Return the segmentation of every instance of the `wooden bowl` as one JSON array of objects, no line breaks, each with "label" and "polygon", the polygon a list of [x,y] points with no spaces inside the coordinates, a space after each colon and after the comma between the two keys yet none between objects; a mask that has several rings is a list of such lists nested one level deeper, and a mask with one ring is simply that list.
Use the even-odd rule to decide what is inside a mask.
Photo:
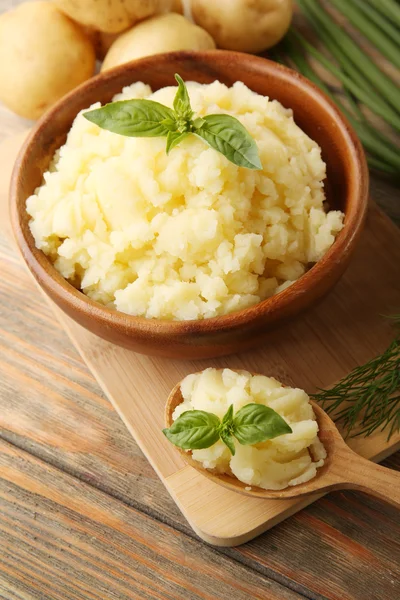
[{"label": "wooden bowl", "polygon": [[[42,117],[25,142],[14,167],[10,191],[12,224],[16,239],[27,265],[43,289],[58,306],[81,325],[107,340],[141,353],[186,358],[209,358],[244,350],[263,342],[270,330],[312,306],[332,288],[346,268],[360,235],[367,208],[368,172],[362,147],[350,125],[328,98],[310,82],[295,72],[276,63],[255,56],[225,51],[179,52],[149,57],[123,65],[93,78],[66,96]],[[62,145],[77,113],[97,101],[107,102],[124,87],[136,81],[143,81],[155,89],[174,84],[174,75],[177,71],[186,80],[209,83],[217,79],[229,85],[240,79],[254,91],[278,100],[285,106],[293,109],[297,124],[321,146],[323,158],[327,164],[327,179],[330,205],[345,212],[345,225],[331,248],[320,261],[290,287],[276,295],[249,308],[224,316],[195,321],[164,321],[130,316],[107,308],[95,302],[76,289],[59,274],[45,255],[36,248],[28,226],[29,218],[25,209],[26,200],[40,183],[56,149]]]}]

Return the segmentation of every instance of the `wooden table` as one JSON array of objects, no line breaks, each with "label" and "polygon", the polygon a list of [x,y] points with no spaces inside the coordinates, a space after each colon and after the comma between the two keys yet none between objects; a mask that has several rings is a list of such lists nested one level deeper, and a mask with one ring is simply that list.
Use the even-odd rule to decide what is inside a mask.
[{"label": "wooden table", "polygon": [[[111,407],[59,324],[44,304],[15,251],[4,238],[0,238],[0,498],[0,598],[4,600],[33,600],[218,599],[266,599],[393,600],[400,597],[399,547],[400,531],[398,512],[389,506],[357,493],[332,493],[250,543],[236,549],[215,549],[199,541],[188,526],[156,475]],[[388,183],[373,179],[372,190],[375,198],[394,219],[400,215],[398,191]],[[26,127],[27,123],[0,106],[0,141]],[[400,469],[399,454],[384,462],[387,466]],[[17,2],[0,0],[0,11]]]}]

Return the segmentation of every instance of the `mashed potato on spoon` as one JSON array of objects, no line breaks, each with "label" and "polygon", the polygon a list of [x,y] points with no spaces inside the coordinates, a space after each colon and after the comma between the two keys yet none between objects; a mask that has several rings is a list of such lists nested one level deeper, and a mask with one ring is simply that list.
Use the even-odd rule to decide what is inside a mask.
[{"label": "mashed potato on spoon", "polygon": [[[91,298],[107,306],[132,315],[169,320],[189,320],[213,317],[248,307],[277,293],[295,281],[330,248],[343,225],[343,214],[338,211],[324,212],[325,167],[319,147],[295,123],[290,109],[255,93],[239,82],[230,88],[219,82],[208,85],[187,83],[193,111],[200,116],[218,113],[231,114],[242,123],[257,143],[263,169],[256,171],[236,166],[192,134],[166,156],[165,138],[129,138],[105,131],[78,114],[65,143],[56,154],[42,184],[27,201],[31,230],[38,248],[42,249],[62,275]],[[144,83],[134,83],[113,99],[149,98],[171,107],[177,87],[166,87],[154,93]]]},{"label": "mashed potato on spoon", "polygon": [[180,386],[183,402],[178,405],[172,415],[173,422],[187,411],[197,410],[209,412],[222,419],[232,404],[234,415],[245,406],[252,403],[264,405],[272,409],[282,417],[290,427],[292,432],[252,445],[243,445],[234,438],[235,454],[233,455],[221,439],[208,448],[196,449],[191,451],[192,458],[204,467],[216,473],[232,475],[249,486],[255,486],[270,490],[279,490],[306,482],[316,476],[318,468],[322,467],[327,454],[324,447],[318,437],[318,426],[313,409],[306,392],[300,389],[286,387],[274,378],[261,375],[253,375],[246,371],[234,371],[228,368],[222,369],[208,368],[201,372],[188,375],[182,382]]}]

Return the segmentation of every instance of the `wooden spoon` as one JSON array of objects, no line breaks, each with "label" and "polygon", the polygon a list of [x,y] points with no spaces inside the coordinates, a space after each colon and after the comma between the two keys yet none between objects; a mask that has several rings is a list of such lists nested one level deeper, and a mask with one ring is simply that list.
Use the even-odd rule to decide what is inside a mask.
[{"label": "wooden spoon", "polygon": [[[202,467],[200,463],[192,459],[191,452],[178,448],[187,463],[213,481],[233,491],[257,498],[276,499],[285,499],[343,489],[352,489],[362,491],[400,507],[400,473],[373,463],[352,451],[346,444],[334,423],[324,410],[311,400],[312,405],[319,427],[318,435],[326,450],[327,454],[323,467],[318,469],[316,477],[305,483],[279,490],[267,490],[246,484],[232,476],[217,474]],[[183,400],[179,382],[172,390],[166,403],[165,418],[167,428],[173,424],[172,413]]]}]

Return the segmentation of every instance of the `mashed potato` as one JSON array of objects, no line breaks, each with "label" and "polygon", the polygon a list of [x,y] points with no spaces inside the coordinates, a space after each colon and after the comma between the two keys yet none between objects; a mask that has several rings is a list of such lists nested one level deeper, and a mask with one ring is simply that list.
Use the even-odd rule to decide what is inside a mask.
[{"label": "mashed potato", "polygon": [[[27,201],[27,210],[31,218],[30,227],[37,246],[49,257],[62,275],[94,300],[129,314],[159,319],[186,320],[213,317],[248,307],[279,292],[297,279],[330,248],[343,225],[343,214],[337,211],[325,212],[323,181],[326,169],[319,148],[294,122],[291,111],[277,102],[256,94],[239,82],[230,88],[218,82],[208,85],[187,83],[192,105],[196,114],[227,113],[239,119],[257,142],[263,170],[255,171],[236,166],[192,134],[167,156],[165,138],[127,138],[101,129],[78,114],[65,143],[57,152],[42,184]],[[135,82],[114,99],[148,98],[172,107],[176,87],[163,88],[153,94],[147,85]]]},{"label": "mashed potato", "polygon": [[184,402],[177,406],[173,414],[174,421],[184,412],[193,409],[215,413],[221,420],[232,403],[235,413],[246,404],[253,403],[264,404],[279,413],[292,428],[292,432],[253,446],[240,445],[234,438],[236,455],[232,456],[228,448],[221,440],[209,448],[191,451],[193,459],[201,463],[204,468],[220,473],[233,475],[246,484],[261,487],[265,489],[276,490],[306,482],[315,477],[317,468],[323,466],[326,452],[317,435],[318,426],[308,395],[301,389],[285,387],[275,379],[260,375],[252,375],[245,371],[238,372],[227,369],[221,370],[210,368],[200,373],[189,375],[182,381],[181,390]]}]

